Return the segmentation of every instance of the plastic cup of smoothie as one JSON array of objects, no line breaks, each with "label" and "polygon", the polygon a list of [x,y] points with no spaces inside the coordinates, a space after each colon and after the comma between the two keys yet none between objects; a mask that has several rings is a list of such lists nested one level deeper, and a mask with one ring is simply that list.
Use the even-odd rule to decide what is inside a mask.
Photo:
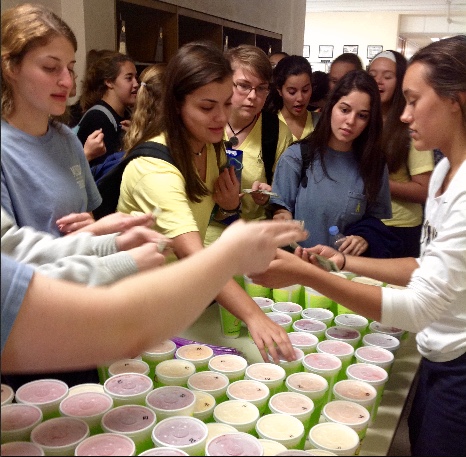
[{"label": "plastic cup of smoothie", "polygon": [[149,376],[137,373],[123,373],[110,377],[104,384],[104,390],[113,400],[115,407],[127,404],[138,404],[144,406],[147,394],[153,390],[153,381]]},{"label": "plastic cup of smoothie", "polygon": [[204,422],[209,422],[213,421],[213,411],[217,403],[214,397],[210,393],[201,391],[193,391],[196,400],[194,409],[193,416],[194,417],[203,421]]},{"label": "plastic cup of smoothie", "polygon": [[327,328],[326,324],[318,320],[314,319],[298,319],[292,324],[293,331],[300,332],[304,332],[312,334],[317,337],[319,341],[323,340],[325,336],[325,332]]},{"label": "plastic cup of smoothie", "polygon": [[217,405],[214,409],[213,417],[216,422],[222,423],[233,426],[235,428],[240,432],[249,433],[253,432],[256,423],[260,416],[259,409],[255,405],[250,402],[241,400],[228,400]]},{"label": "plastic cup of smoothie", "polygon": [[274,304],[274,300],[270,298],[262,297],[252,297],[253,301],[255,301],[257,305],[261,308],[263,312],[267,313],[272,311],[272,305]]},{"label": "plastic cup of smoothie", "polygon": [[332,452],[336,454],[345,456],[354,455],[359,446],[359,436],[353,429],[346,425],[332,422],[325,422],[314,425],[309,432],[309,441],[311,449],[314,448]]},{"label": "plastic cup of smoothie", "polygon": [[271,413],[263,416],[256,422],[256,431],[259,438],[272,440],[278,442],[283,445],[288,449],[297,449],[302,443],[304,435],[304,425],[300,420],[293,416],[286,414]]},{"label": "plastic cup of smoothie", "polygon": [[359,445],[354,454],[358,455],[363,440],[366,434],[370,419],[370,412],[365,408],[363,406],[351,401],[341,400],[334,400],[325,405],[322,410],[322,416],[325,421],[337,423],[346,425],[353,429],[359,436]]},{"label": "plastic cup of smoothie", "polygon": [[284,313],[288,315],[292,318],[292,323],[301,318],[301,313],[303,309],[300,304],[289,301],[278,301],[272,305],[272,312],[277,312]]},{"label": "plastic cup of smoothie", "polygon": [[75,451],[75,456],[105,455],[108,456],[135,456],[136,448],[133,440],[126,436],[114,433],[103,433],[97,435],[91,436],[79,443]]},{"label": "plastic cup of smoothie", "polygon": [[78,384],[69,388],[68,397],[81,393],[88,392],[100,393],[104,393],[103,385],[102,384],[94,383],[84,383],[82,384]]},{"label": "plastic cup of smoothie", "polygon": [[325,340],[317,344],[317,353],[324,353],[331,354],[336,356],[340,359],[342,363],[342,367],[337,377],[337,381],[346,378],[346,368],[353,362],[353,358],[355,350],[352,345],[343,341],[333,340]]},{"label": "plastic cup of smoothie", "polygon": [[68,394],[68,387],[66,383],[56,379],[41,379],[26,383],[17,389],[15,397],[17,403],[32,404],[38,406],[42,411],[44,421],[54,417],[59,417],[59,404]]},{"label": "plastic cup of smoothie", "polygon": [[[142,360],[146,362],[149,366],[149,377],[154,380],[155,372],[155,368],[157,364],[165,360],[173,359],[175,352],[177,348],[176,344],[171,340],[166,340],[161,343],[141,353]],[[154,386],[155,388],[155,381]]]},{"label": "plastic cup of smoothie", "polygon": [[370,323],[369,327],[369,331],[372,333],[380,333],[389,335],[395,337],[399,340],[401,341],[405,332],[404,330],[396,327],[382,325],[380,322],[374,321]]},{"label": "plastic cup of smoothie", "polygon": [[386,349],[381,347],[373,346],[362,346],[355,350],[355,358],[358,363],[368,363],[376,365],[386,370],[389,375],[393,364],[394,360],[394,354]]},{"label": "plastic cup of smoothie", "polygon": [[[303,366],[302,361],[305,355],[303,351],[299,348],[293,347],[295,355],[295,360],[291,361],[286,360],[280,350],[276,348],[277,355],[279,359],[279,365],[285,370],[286,376],[288,376],[294,373],[301,372],[303,371]],[[271,363],[273,363],[273,359],[270,353],[268,356]]]},{"label": "plastic cup of smoothie", "polygon": [[267,313],[267,316],[276,323],[282,327],[283,327],[286,332],[287,332],[291,331],[292,327],[293,320],[292,320],[291,316],[281,312],[276,312],[272,311],[272,312]]},{"label": "plastic cup of smoothie", "polygon": [[238,380],[229,385],[226,393],[229,400],[241,400],[250,402],[256,406],[259,410],[260,415],[264,414],[270,395],[270,390],[263,382],[252,380]]},{"label": "plastic cup of smoothie", "polygon": [[280,452],[287,451],[287,448],[282,444],[276,441],[268,439],[260,438],[258,439],[264,450],[264,456],[275,456],[279,454]]},{"label": "plastic cup of smoothie", "polygon": [[184,451],[192,456],[197,456],[204,455],[208,432],[207,426],[200,420],[193,417],[180,416],[169,417],[159,422],[152,430],[152,440],[156,447],[173,447]]},{"label": "plastic cup of smoothie", "polygon": [[231,433],[218,436],[208,441],[205,448],[205,456],[264,456],[264,450],[261,444],[256,437],[246,433],[236,432],[238,433]]},{"label": "plastic cup of smoothie", "polygon": [[323,376],[328,382],[328,389],[325,402],[330,400],[332,393],[333,386],[336,381],[342,366],[342,363],[340,359],[334,355],[325,353],[312,353],[305,356],[303,360],[303,365],[306,372],[314,373]]},{"label": "plastic cup of smoothie", "polygon": [[292,346],[299,349],[303,351],[304,355],[306,355],[312,352],[316,352],[316,347],[319,341],[317,337],[311,333],[305,332],[289,332],[288,336],[291,342]]},{"label": "plastic cup of smoothie", "polygon": [[376,346],[381,347],[391,352],[395,355],[400,346],[400,341],[395,337],[387,334],[381,333],[367,333],[362,339],[362,346]]},{"label": "plastic cup of smoothie", "polygon": [[328,340],[333,340],[342,341],[348,343],[354,347],[354,348],[358,347],[361,340],[361,334],[359,331],[352,328],[340,326],[332,326],[327,329],[325,333],[325,338]]},{"label": "plastic cup of smoothie", "polygon": [[363,335],[366,333],[369,322],[367,318],[358,314],[350,313],[346,313],[344,314],[340,314],[334,318],[334,325],[337,326],[350,328],[354,329],[358,331]]},{"label": "plastic cup of smoothie", "polygon": [[14,390],[9,386],[5,384],[1,384],[1,406],[3,406],[7,404],[11,404],[14,398],[15,394]]},{"label": "plastic cup of smoothie", "polygon": [[189,377],[196,372],[196,367],[192,362],[175,359],[161,361],[155,368],[155,373],[154,380],[158,386],[180,386],[187,387],[187,382]]},{"label": "plastic cup of smoothie", "polygon": [[221,423],[214,422],[210,422],[206,424],[206,425],[208,429],[208,433],[207,442],[211,440],[213,438],[220,435],[228,433],[237,433],[238,431],[236,428],[230,425]]},{"label": "plastic cup of smoothie", "polygon": [[203,371],[201,372],[197,372],[190,376],[187,383],[188,389],[193,390],[208,392],[215,398],[217,403],[227,400],[226,391],[229,384],[229,378],[224,374],[214,371]]},{"label": "plastic cup of smoothie", "polygon": [[108,411],[104,415],[101,422],[103,431],[107,433],[115,433],[127,436],[132,439],[136,447],[136,453],[138,454],[153,447],[151,436],[151,432],[157,421],[155,412],[148,407],[137,405],[123,405]]},{"label": "plastic cup of smoothie", "polygon": [[13,403],[1,406],[1,443],[17,441],[29,441],[32,430],[43,421],[42,409],[34,405]]},{"label": "plastic cup of smoothie", "polygon": [[31,442],[41,446],[47,456],[71,456],[75,455],[75,450],[78,444],[89,436],[89,427],[83,420],[69,417],[60,417],[50,419],[41,423],[32,430],[31,435]]},{"label": "plastic cup of smoothie", "polygon": [[328,309],[322,308],[304,308],[300,316],[304,319],[313,319],[318,320],[326,324],[327,328],[333,325],[334,315],[332,311]]},{"label": "plastic cup of smoothie", "polygon": [[222,335],[226,338],[238,338],[240,335],[242,325],[242,321],[233,314],[223,307],[224,306],[219,305],[220,320]]},{"label": "plastic cup of smoothie", "polygon": [[194,393],[190,390],[184,387],[178,386],[163,386],[155,389],[146,396],[146,405],[153,410],[156,414],[158,421],[174,416],[193,416],[196,400]]},{"label": "plastic cup of smoothie", "polygon": [[152,448],[141,453],[137,455],[139,456],[189,456],[189,454],[182,450],[170,447],[159,447],[155,448]]},{"label": "plastic cup of smoothie", "polygon": [[175,353],[175,358],[180,360],[192,362],[196,367],[196,371],[202,371],[208,369],[208,361],[212,358],[214,354],[212,348],[206,345],[198,344],[188,344],[178,348]]},{"label": "plastic cup of smoothie", "polygon": [[300,299],[301,292],[302,286],[297,284],[281,288],[272,289],[272,298],[277,302],[288,302],[299,303]]},{"label": "plastic cup of smoothie", "polygon": [[328,393],[328,381],[320,375],[313,373],[304,372],[291,375],[286,379],[286,386],[289,392],[296,392],[305,395],[313,401],[314,407],[313,411],[309,420],[310,426],[318,424],[322,408],[327,399]]},{"label": "plastic cup of smoothie", "polygon": [[139,373],[145,375],[149,375],[150,368],[148,364],[142,360],[134,359],[123,359],[113,362],[108,368],[109,376],[113,376],[118,374],[127,373]]},{"label": "plastic cup of smoothie", "polygon": [[2,443],[0,450],[0,455],[7,456],[44,456],[45,454],[41,447],[33,443],[25,441],[15,441],[3,444]]},{"label": "plastic cup of smoothie", "polygon": [[245,290],[250,297],[263,297],[270,298],[271,296],[271,289],[253,282],[252,279],[245,275],[244,276],[244,286]]},{"label": "plastic cup of smoothie", "polygon": [[370,426],[375,421],[378,409],[382,398],[385,385],[388,380],[388,373],[382,368],[372,364],[362,363],[357,363],[349,366],[346,371],[348,380],[349,379],[364,381],[373,386],[377,390],[377,395],[371,413]]},{"label": "plastic cup of smoothie", "polygon": [[265,384],[269,388],[270,396],[281,391],[284,385],[285,378],[287,377],[285,370],[281,366],[269,363],[260,362],[249,365],[246,369],[245,379],[249,379],[259,381]]},{"label": "plastic cup of smoothie", "polygon": [[69,396],[62,401],[59,407],[61,415],[65,417],[75,417],[83,420],[88,424],[91,435],[102,433],[101,420],[105,413],[113,407],[113,399],[107,393],[87,392],[83,392]]},{"label": "plastic cup of smoothie", "polygon": [[243,357],[238,355],[230,354],[226,354],[224,355],[218,355],[213,357],[209,360],[208,369],[214,371],[221,373],[227,376],[231,382],[243,379],[247,366],[247,360]]},{"label": "plastic cup of smoothie", "polygon": [[335,400],[344,400],[356,403],[364,407],[371,413],[377,396],[377,392],[375,387],[364,381],[349,379],[337,381],[333,387],[333,396]]}]

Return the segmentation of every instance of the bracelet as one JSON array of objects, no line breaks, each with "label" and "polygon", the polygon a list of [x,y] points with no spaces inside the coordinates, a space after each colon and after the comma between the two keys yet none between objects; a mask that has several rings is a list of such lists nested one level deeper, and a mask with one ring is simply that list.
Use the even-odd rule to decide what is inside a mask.
[{"label": "bracelet", "polygon": [[230,216],[238,214],[240,214],[241,210],[241,201],[240,203],[237,208],[236,208],[232,210],[226,210],[220,207],[219,208],[219,212],[224,216]]},{"label": "bracelet", "polygon": [[340,269],[341,270],[343,270],[346,264],[346,257],[344,253],[340,253],[343,255],[343,259],[344,259],[343,263]]}]

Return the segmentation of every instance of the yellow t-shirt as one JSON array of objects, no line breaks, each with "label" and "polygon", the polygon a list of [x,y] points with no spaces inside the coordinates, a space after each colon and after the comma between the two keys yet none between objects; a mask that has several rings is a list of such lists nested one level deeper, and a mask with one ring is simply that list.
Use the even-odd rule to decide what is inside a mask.
[{"label": "yellow t-shirt", "polygon": [[[411,147],[408,157],[408,163],[396,172],[389,175],[389,179],[398,182],[409,182],[411,177],[420,174],[427,172],[432,171],[434,167],[434,158],[433,151],[417,151],[411,143]],[[422,224],[423,214],[423,209],[421,204],[406,201],[394,198],[391,199],[393,217],[390,219],[382,219],[387,226],[404,227],[414,227]]]},{"label": "yellow t-shirt", "polygon": [[[152,212],[155,206],[159,207],[162,211],[153,228],[170,239],[189,232],[198,231],[203,241],[214,205],[214,201],[210,195],[203,198],[201,202],[197,203],[189,201],[185,189],[186,182],[181,173],[175,166],[163,160],[149,157],[140,157],[133,160],[127,165],[123,174],[119,199],[117,210],[126,213],[134,211],[143,212]],[[215,150],[211,143],[207,147],[207,163],[206,184],[208,189],[213,192],[215,182],[219,175],[217,160]],[[166,145],[165,135],[160,135],[149,140]]]},{"label": "yellow t-shirt", "polygon": [[[295,137],[295,136],[296,135],[292,134],[293,141],[297,141],[303,138],[304,138],[314,131],[314,126],[312,118],[312,113],[309,111],[307,111],[307,117],[305,126],[303,130],[303,132],[300,138]],[[278,114],[279,119],[286,124],[285,118],[284,117],[281,111],[279,111]]]}]

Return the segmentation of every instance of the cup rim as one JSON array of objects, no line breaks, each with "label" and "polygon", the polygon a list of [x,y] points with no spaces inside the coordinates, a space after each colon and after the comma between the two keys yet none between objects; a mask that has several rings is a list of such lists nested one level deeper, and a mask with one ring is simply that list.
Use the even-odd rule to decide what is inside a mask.
[{"label": "cup rim", "polygon": [[104,432],[94,435],[89,436],[80,442],[76,447],[74,455],[78,455],[78,448],[85,445],[83,443],[87,444],[92,441],[95,441],[99,439],[108,438],[116,439],[125,441],[132,446],[132,452],[128,455],[134,455],[136,451],[136,446],[133,440],[127,436],[121,434]]}]

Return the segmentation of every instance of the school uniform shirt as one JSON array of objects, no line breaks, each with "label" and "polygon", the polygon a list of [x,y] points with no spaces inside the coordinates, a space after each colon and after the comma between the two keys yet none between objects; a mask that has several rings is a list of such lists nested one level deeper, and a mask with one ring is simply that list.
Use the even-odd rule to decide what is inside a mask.
[{"label": "school uniform shirt", "polygon": [[[434,160],[433,151],[417,151],[411,143],[410,151],[408,157],[408,163],[395,172],[389,174],[389,179],[402,183],[409,182],[413,176],[432,171],[434,168]],[[402,227],[416,227],[422,224],[423,216],[423,207],[421,204],[392,197],[392,211],[393,217],[390,219],[384,219],[383,221],[387,226]]]},{"label": "school uniform shirt", "polygon": [[306,189],[301,186],[301,174],[303,165],[300,144],[292,144],[281,156],[275,171],[272,189],[280,197],[271,197],[271,203],[281,205],[293,214],[294,219],[304,220],[306,229],[311,233],[307,239],[299,244],[304,247],[311,247],[317,244],[331,245],[331,241],[328,231],[329,227],[336,225],[343,234],[347,226],[360,220],[365,216],[371,216],[379,219],[391,216],[391,207],[388,176],[388,171],[386,167],[382,178],[379,192],[374,202],[369,205],[364,194],[364,183],[359,172],[359,166],[352,151],[341,152],[328,148],[325,154],[325,165],[330,179],[324,175],[319,157],[315,160],[313,172],[310,167],[305,171],[308,181]]},{"label": "school uniform shirt", "polygon": [[[309,134],[313,132],[315,127],[312,118],[312,113],[309,111],[307,111],[307,117],[304,129],[300,138],[295,137],[295,136],[296,135],[292,134],[293,141],[297,141],[308,136]],[[281,111],[278,112],[278,117],[282,122],[286,124],[286,121]]]},{"label": "school uniform shirt", "polygon": [[445,157],[435,168],[430,181],[421,241],[421,256],[417,261],[420,267],[414,271],[406,290],[382,288],[382,324],[397,327],[413,332],[418,332],[416,336],[417,346],[421,355],[434,362],[447,362],[457,358],[466,352],[466,185],[466,160],[462,164],[445,192],[437,196],[451,164]]},{"label": "school uniform shirt", "polygon": [[[204,240],[211,213],[215,204],[211,195],[204,197],[200,203],[191,202],[186,193],[186,181],[177,167],[161,159],[149,157],[140,157],[133,160],[127,165],[123,174],[117,210],[125,213],[138,212],[152,212],[157,205],[163,212],[157,217],[154,229],[171,239],[186,233],[195,231],[199,233],[202,240]],[[215,182],[219,175],[216,153],[213,144],[207,144],[207,153],[206,187],[213,193]],[[160,135],[149,140],[166,145],[165,135]]]},{"label": "school uniform shirt", "polygon": [[74,133],[66,126],[62,124],[54,125],[50,123],[46,134],[39,137],[30,135],[14,127],[2,119],[1,124],[2,137],[1,146],[1,205],[19,227],[28,226],[58,236],[63,236],[55,223],[58,219],[71,213],[91,212],[101,204],[102,199],[93,178],[81,144]]}]

